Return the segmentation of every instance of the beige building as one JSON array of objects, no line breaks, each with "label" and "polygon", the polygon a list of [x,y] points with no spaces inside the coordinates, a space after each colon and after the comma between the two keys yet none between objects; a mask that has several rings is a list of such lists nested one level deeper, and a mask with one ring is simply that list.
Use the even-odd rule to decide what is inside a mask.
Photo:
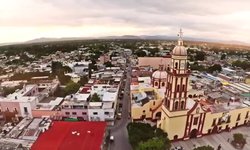
[{"label": "beige building", "polygon": [[171,58],[169,57],[138,57],[138,65],[136,66],[150,66],[154,69],[158,69],[160,65],[163,65],[163,68],[165,68],[170,64]]}]

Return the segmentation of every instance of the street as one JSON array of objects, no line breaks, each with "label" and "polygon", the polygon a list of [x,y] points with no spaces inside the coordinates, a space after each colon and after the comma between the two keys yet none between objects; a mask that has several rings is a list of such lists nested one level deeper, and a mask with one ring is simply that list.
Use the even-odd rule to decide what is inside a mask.
[{"label": "street", "polygon": [[124,90],[124,95],[122,101],[122,116],[120,120],[117,120],[116,124],[112,127],[110,128],[111,130],[111,135],[114,136],[114,141],[111,143],[110,148],[112,150],[132,150],[132,148],[130,144],[128,139],[128,135],[126,127],[127,125],[130,121],[129,117],[130,109],[130,96],[129,98],[130,93],[130,89],[131,71],[131,67],[130,63],[128,63],[127,76],[125,85]]}]

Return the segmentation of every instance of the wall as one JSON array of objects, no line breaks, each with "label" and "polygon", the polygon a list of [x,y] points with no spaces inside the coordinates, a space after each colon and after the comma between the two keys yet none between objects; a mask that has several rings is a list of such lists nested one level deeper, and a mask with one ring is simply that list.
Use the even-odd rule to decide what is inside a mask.
[{"label": "wall", "polygon": [[168,114],[172,114],[164,107],[162,107],[162,111],[163,110],[161,115],[161,119],[162,120],[158,121],[157,126],[163,130],[168,133],[168,138],[171,140],[173,140],[175,135],[179,136],[177,137],[179,138],[183,138],[186,124],[187,116],[188,115],[184,115],[188,112],[184,111],[180,111],[175,113],[180,115],[171,116]]},{"label": "wall", "polygon": [[[64,117],[68,117],[72,118],[83,117],[84,120],[88,120],[88,110],[86,109],[62,109],[61,111],[61,115]],[[67,112],[71,113],[68,115],[65,113]],[[73,114],[73,112],[76,112],[76,115]]]},{"label": "wall", "polygon": [[[221,128],[221,130],[225,130],[227,125],[230,128],[234,128],[236,127],[236,123],[238,123],[238,126],[243,125],[245,121],[246,120],[248,121],[249,119],[249,117],[246,119],[246,114],[250,109],[248,108],[240,108],[242,109],[238,109],[232,110],[228,112],[231,117],[230,120],[231,120],[230,123],[223,123],[220,125],[218,125],[218,122],[219,118],[223,116],[223,112],[217,113],[207,113],[207,117],[205,118],[205,122],[203,130],[203,134],[208,134],[209,129],[210,130],[212,131],[214,127],[213,125],[212,127],[213,121],[216,117],[216,124],[218,129]],[[240,120],[238,122],[237,120],[238,114],[241,114]],[[250,113],[249,111],[249,115],[250,117]]]},{"label": "wall", "polygon": [[14,112],[15,111],[15,107],[16,108],[18,115],[22,115],[21,114],[20,106],[18,102],[0,102],[0,105],[1,111],[6,111],[7,109],[8,108],[10,112]]},{"label": "wall", "polygon": [[[104,110],[102,109],[88,109],[88,120],[90,121],[94,120],[93,121],[95,120],[96,121],[104,121]],[[96,115],[92,114],[95,112],[99,113]]]},{"label": "wall", "polygon": [[158,57],[138,57],[138,65],[136,66],[150,66],[154,68],[152,69],[158,69],[159,67],[159,65],[163,64],[164,66],[164,68],[168,66],[169,63],[170,65],[171,59],[172,58]]},{"label": "wall", "polygon": [[[21,115],[22,117],[26,117],[27,116],[32,117],[32,110],[31,103],[27,102],[22,102],[18,103],[20,104]],[[24,107],[26,107],[28,112],[26,114],[24,111]]]},{"label": "wall", "polygon": [[54,116],[62,116],[62,112],[58,111],[46,110],[32,110],[32,116],[35,117],[39,117],[39,118],[43,116],[51,116],[49,117]]}]

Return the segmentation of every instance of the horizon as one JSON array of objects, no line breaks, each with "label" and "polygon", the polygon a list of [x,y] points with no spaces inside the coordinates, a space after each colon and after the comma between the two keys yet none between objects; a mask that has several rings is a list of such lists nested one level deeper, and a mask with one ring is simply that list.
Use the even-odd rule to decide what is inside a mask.
[{"label": "horizon", "polygon": [[[192,0],[183,2],[166,0],[161,0],[154,2],[149,0],[137,1],[111,1],[99,0],[94,2],[89,0],[82,1],[78,0],[66,1],[52,0],[54,1],[44,0],[39,0],[35,1],[29,0],[20,1],[16,0],[9,0],[1,3],[0,10],[1,15],[0,20],[1,24],[0,29],[0,43],[6,43],[25,42],[33,39],[46,38],[85,38],[83,37],[95,38],[109,36],[135,35],[135,36],[146,35],[153,36],[157,35],[164,36],[176,36],[179,28],[183,28],[184,32],[184,37],[190,37],[198,39],[210,39],[224,41],[236,41],[249,43],[250,37],[246,34],[250,32],[250,22],[246,19],[250,14],[250,1],[244,0],[230,2],[225,0],[219,1],[212,0],[199,2]],[[222,6],[228,6],[222,9]]]}]

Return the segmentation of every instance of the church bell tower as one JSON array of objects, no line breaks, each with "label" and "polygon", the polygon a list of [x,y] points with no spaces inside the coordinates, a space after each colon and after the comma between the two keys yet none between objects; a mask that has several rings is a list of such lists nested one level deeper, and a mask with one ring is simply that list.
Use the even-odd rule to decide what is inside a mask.
[{"label": "church bell tower", "polygon": [[171,62],[169,66],[167,68],[167,83],[165,97],[165,106],[170,112],[173,111],[177,111],[184,110],[186,109],[187,99],[187,95],[188,79],[191,72],[190,71],[188,67],[187,52],[186,48],[183,45],[183,33],[181,29],[178,35],[179,37],[178,41],[178,45],[176,45],[172,52]]}]

